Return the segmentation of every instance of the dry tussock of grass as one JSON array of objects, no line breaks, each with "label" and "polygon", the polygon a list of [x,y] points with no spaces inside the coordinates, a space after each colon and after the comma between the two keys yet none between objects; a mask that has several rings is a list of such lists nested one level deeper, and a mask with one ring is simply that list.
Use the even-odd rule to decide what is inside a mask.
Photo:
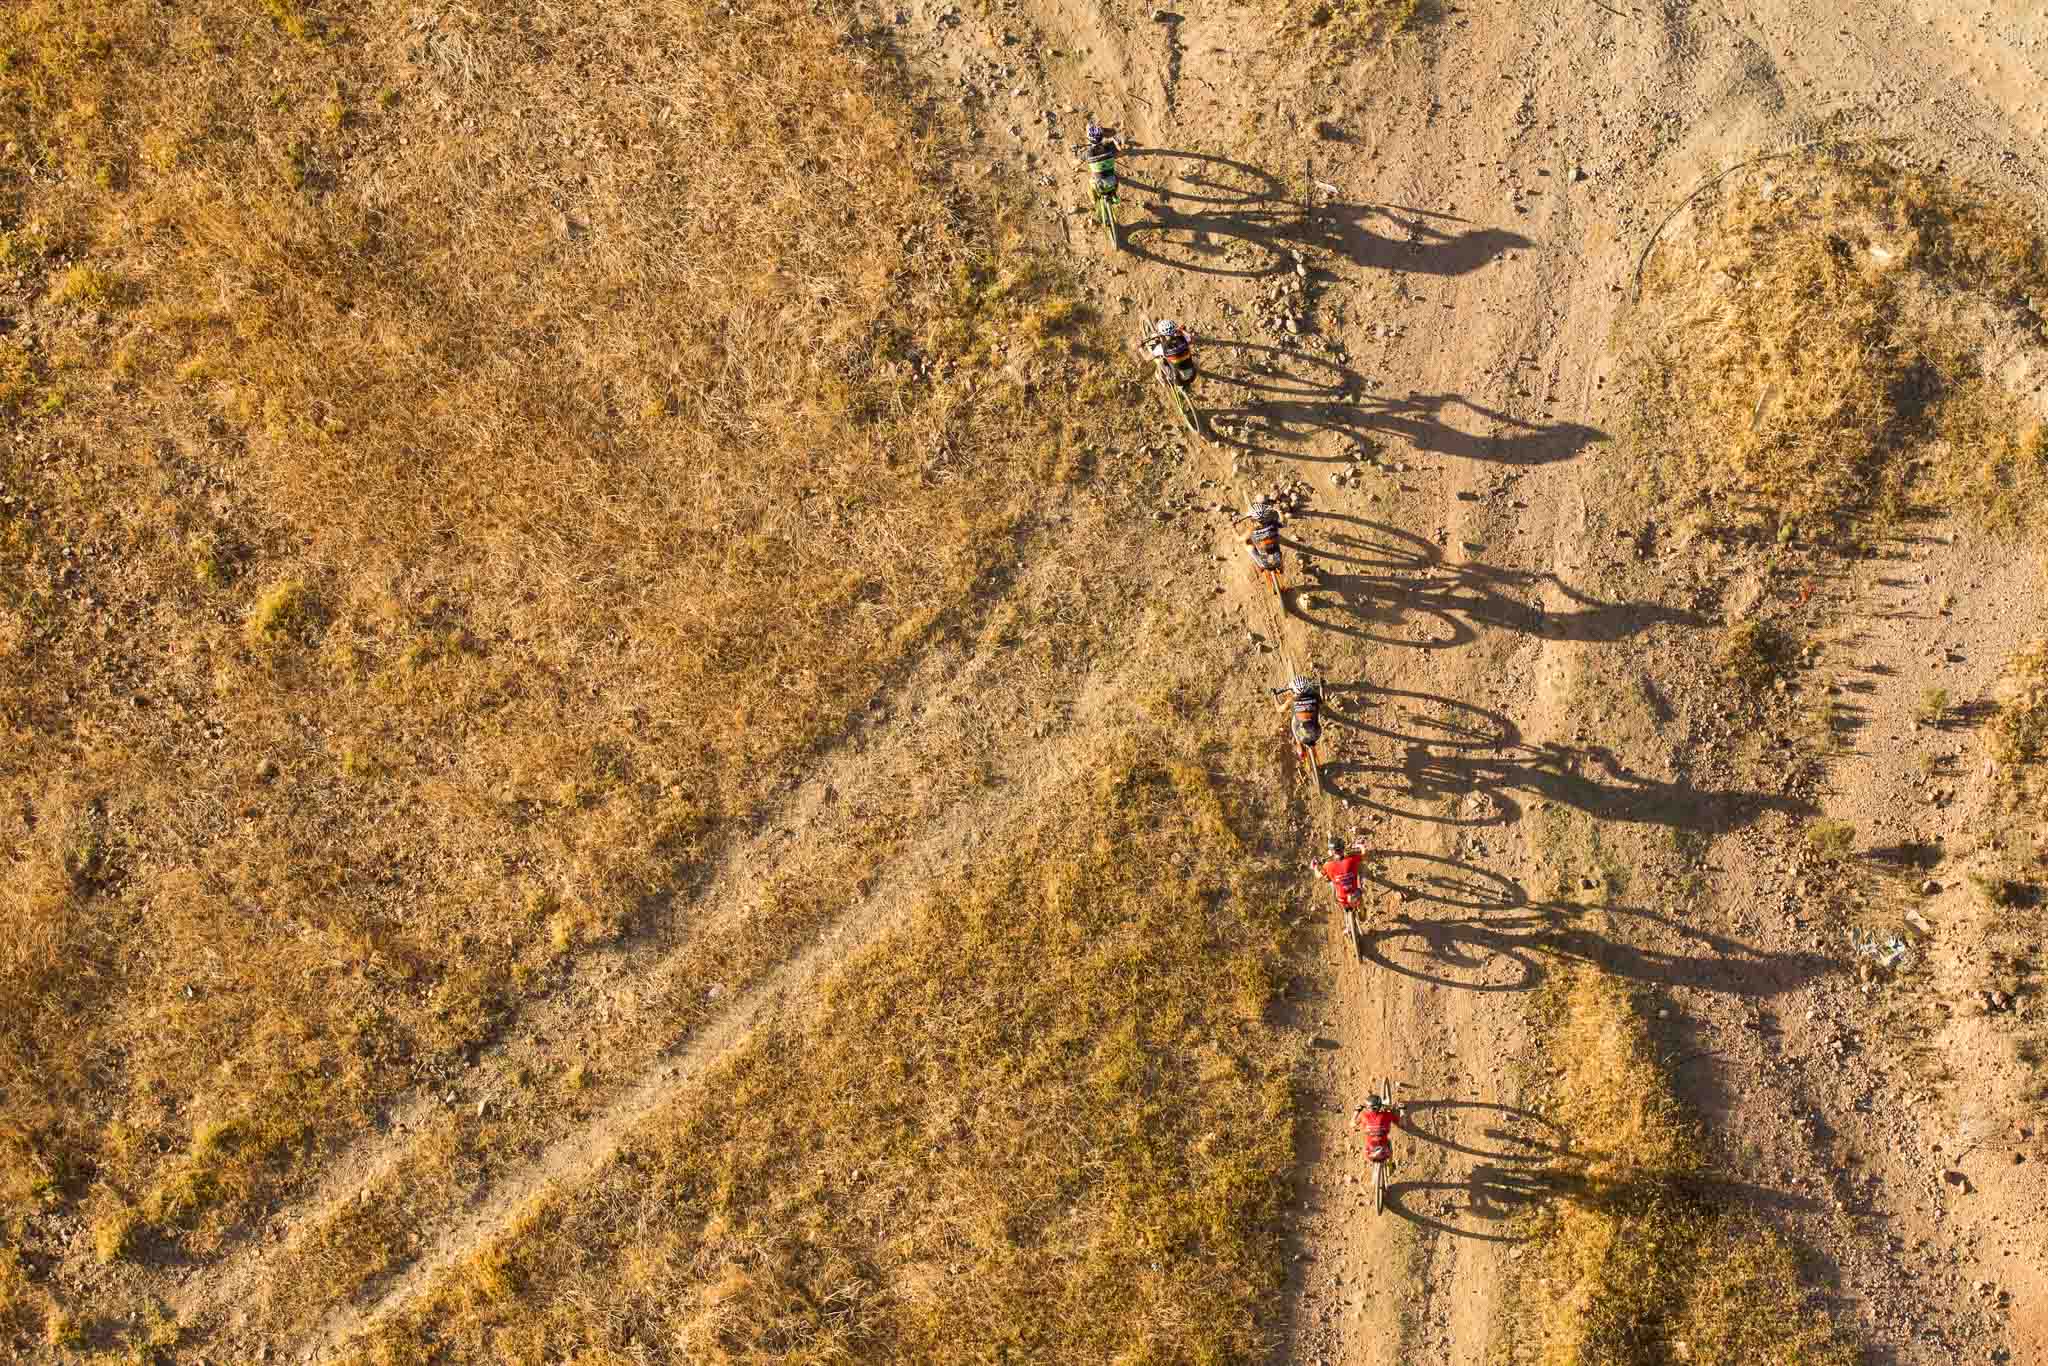
[{"label": "dry tussock of grass", "polygon": [[2011,795],[2021,806],[2041,808],[2048,791],[2043,778],[2043,761],[2048,759],[2048,637],[2032,641],[2008,662],[1999,706],[1986,727],[1986,743]]},{"label": "dry tussock of grass", "polygon": [[1697,210],[1693,231],[1663,244],[1645,273],[1642,304],[1632,325],[1639,438],[1658,456],[1669,491],[1713,529],[1764,537],[1838,539],[1865,518],[1894,519],[1939,507],[1963,507],[1994,526],[2018,529],[2036,520],[2048,482],[2048,434],[1985,359],[2048,361],[2040,310],[2048,307],[2048,253],[2025,217],[1944,179],[1900,171],[1863,156],[1839,156],[1789,164],[1731,179]]},{"label": "dry tussock of grass", "polygon": [[1441,5],[1435,0],[1311,0],[1307,3],[1296,3],[1300,24],[1337,48],[1352,48],[1387,44],[1404,35],[1412,34],[1441,17]]},{"label": "dry tussock of grass", "polygon": [[1546,1048],[1559,1099],[1551,1116],[1573,1139],[1567,1193],[1543,1212],[1515,1303],[1541,1308],[1513,1322],[1519,1337],[1513,1359],[1553,1366],[1751,1359],[1801,1366],[1844,1365],[1856,1359],[1821,1314],[1803,1307],[1796,1258],[1782,1239],[1741,1212],[1716,1207],[1696,1189],[1706,1161],[1696,1127],[1671,1094],[1623,984],[1584,968],[1545,988]]},{"label": "dry tussock of grass", "polygon": [[1292,1061],[1261,1018],[1281,970],[1284,908],[1255,874],[1231,775],[1175,758],[1168,734],[1150,731],[1095,743],[1063,802],[1025,813],[970,875],[916,907],[903,931],[851,960],[824,986],[817,1008],[782,1019],[638,1134],[587,1188],[554,1193],[519,1232],[479,1256],[361,1350],[370,1362],[497,1361],[545,1353],[685,1361],[1253,1359],[1268,1343],[1258,1315],[1279,1288],[1283,1271],[1275,1223],[1292,1154]]},{"label": "dry tussock of grass", "polygon": [[0,14],[0,220],[0,304],[20,322],[0,348],[0,407],[22,440],[0,442],[0,946],[0,1196],[10,1219],[113,1197],[188,1254],[203,1255],[396,1089],[434,1082],[584,957],[687,930],[677,913],[727,840],[925,651],[965,630],[1003,587],[1040,498],[1083,477],[1070,431],[1097,433],[1120,388],[1088,362],[1088,321],[1007,234],[1003,207],[949,181],[946,148],[914,137],[903,76],[856,33],[772,7],[455,10],[424,18],[212,0],[160,10],[85,0],[29,0]]}]

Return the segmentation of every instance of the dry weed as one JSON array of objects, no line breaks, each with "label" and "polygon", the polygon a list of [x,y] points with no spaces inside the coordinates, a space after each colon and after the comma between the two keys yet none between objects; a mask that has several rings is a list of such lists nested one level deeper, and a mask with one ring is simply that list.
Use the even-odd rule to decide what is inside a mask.
[{"label": "dry weed", "polygon": [[1868,157],[1817,158],[1734,179],[1697,210],[1693,231],[1661,246],[1644,277],[1643,305],[1634,321],[1638,436],[1658,457],[1669,489],[1721,529],[1764,538],[1841,539],[1864,519],[1890,520],[1953,505],[1997,526],[2016,529],[2036,520],[2048,482],[2048,437],[1984,357],[2048,357],[2037,304],[2048,303],[2048,256],[2024,217],[1945,179],[1900,171]]}]

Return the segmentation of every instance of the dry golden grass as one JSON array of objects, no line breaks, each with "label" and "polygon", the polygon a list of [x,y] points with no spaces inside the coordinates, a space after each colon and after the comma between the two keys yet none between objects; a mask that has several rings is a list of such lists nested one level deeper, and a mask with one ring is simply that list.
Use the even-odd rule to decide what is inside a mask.
[{"label": "dry golden grass", "polygon": [[919,904],[901,932],[846,963],[810,1011],[785,1017],[643,1130],[586,1188],[557,1193],[505,1241],[482,1250],[423,1303],[379,1329],[363,1356],[377,1362],[517,1360],[542,1353],[675,1361],[1014,1360],[1227,1360],[1257,1357],[1267,1340],[1257,1318],[1283,1275],[1275,1224],[1292,1155],[1292,1060],[1261,1018],[1281,970],[1284,906],[1253,876],[1232,774],[1172,758],[1173,736],[1147,731],[1095,743],[1065,801],[1026,813],[968,878]]},{"label": "dry golden grass", "polygon": [[1697,209],[1693,230],[1661,245],[1645,273],[1642,305],[1632,323],[1639,439],[1658,457],[1668,491],[1712,528],[1758,537],[1836,539],[1866,519],[1893,520],[1934,508],[1961,507],[1996,527],[2019,528],[2037,520],[2048,481],[2048,442],[2040,417],[2008,392],[2005,366],[2048,360],[2038,305],[2048,306],[2048,253],[2025,217],[1946,180],[1892,169],[1877,160],[1847,155],[1771,166],[1730,180]]},{"label": "dry golden grass", "polygon": [[2024,807],[2044,809],[2043,761],[2048,759],[2048,637],[2031,641],[2007,663],[1999,706],[1986,727],[1986,742],[1993,760],[1999,765],[2002,780],[2016,801]]},{"label": "dry golden grass", "polygon": [[[118,1264],[143,1244],[205,1257],[406,1087],[435,1084],[524,1007],[596,957],[689,937],[689,901],[733,841],[929,651],[971,635],[1005,590],[1040,501],[1085,477],[1084,456],[1131,387],[1091,360],[1088,316],[1007,228],[1004,206],[951,180],[948,147],[917,128],[904,75],[873,45],[827,18],[760,5],[414,12],[206,0],[162,10],[91,0],[26,0],[0,19],[0,302],[20,323],[0,346],[0,957],[0,1217],[93,1208],[89,1256]],[[706,964],[740,984],[778,959],[823,911],[795,896],[764,922],[705,936]],[[56,1308],[37,1272],[9,1263],[8,1331]],[[63,1254],[47,1224],[32,1267]],[[121,1313],[109,1288],[88,1312]]]},{"label": "dry golden grass", "polygon": [[1706,1158],[1695,1125],[1672,1096],[1622,982],[1583,968],[1545,988],[1545,1044],[1558,1098],[1551,1116],[1573,1139],[1566,1194],[1541,1213],[1516,1303],[1536,1310],[1514,1318],[1515,1359],[1550,1366],[1594,1366],[1747,1359],[1803,1366],[1852,1362],[1857,1358],[1820,1313],[1803,1306],[1797,1259],[1782,1239],[1742,1212],[1719,1207],[1699,1193]]}]

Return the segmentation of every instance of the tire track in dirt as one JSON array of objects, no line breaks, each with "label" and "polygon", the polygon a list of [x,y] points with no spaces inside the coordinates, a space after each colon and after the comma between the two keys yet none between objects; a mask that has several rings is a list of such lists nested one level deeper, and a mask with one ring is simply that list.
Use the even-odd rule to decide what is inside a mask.
[{"label": "tire track in dirt", "polygon": [[[765,887],[757,870],[777,863],[786,840],[797,830],[831,829],[867,812],[880,816],[914,815],[919,804],[940,798],[905,781],[905,770],[930,772],[942,767],[932,756],[970,752],[973,718],[952,707],[940,727],[906,699],[946,697],[985,667],[949,648],[932,651],[891,689],[888,712],[855,720],[794,790],[763,801],[756,831],[720,854],[715,869],[689,897],[670,942],[607,953],[577,965],[565,982],[526,1002],[475,1055],[473,1066],[457,1080],[463,1093],[527,1069],[544,1076],[562,1057],[588,1061],[600,1036],[643,1034],[657,1040],[655,1060],[619,1059],[624,1074],[639,1077],[608,1105],[620,1105],[660,1067],[660,1060],[723,1028],[757,996],[743,988],[723,1010],[677,1032],[658,1012],[685,989],[706,986],[686,980],[699,948],[740,930],[761,910]],[[166,1300],[178,1322],[205,1332],[267,1300],[276,1273],[349,1206],[393,1177],[432,1138],[443,1131],[445,1079],[419,1085],[390,1103],[376,1128],[347,1144],[325,1162],[310,1189],[289,1200],[219,1259],[188,1278]],[[852,911],[848,908],[821,926],[818,941],[831,943]],[[1044,571],[1026,571],[1009,591],[1031,593]],[[815,949],[772,970],[771,982],[815,957]],[[908,850],[878,870],[874,884],[881,887]],[[563,1141],[546,1126],[539,1135],[545,1143]],[[877,764],[876,752],[898,756],[895,763]]]},{"label": "tire track in dirt", "polygon": [[1086,774],[1082,756],[1092,737],[1079,730],[1033,758],[1024,783],[954,805],[947,819],[930,827],[914,847],[877,872],[873,893],[851,902],[811,946],[742,993],[719,1016],[684,1043],[663,1051],[594,1117],[548,1144],[542,1153],[493,1184],[487,1198],[436,1232],[420,1255],[364,1303],[339,1307],[326,1316],[301,1352],[307,1360],[339,1359],[355,1340],[431,1292],[440,1278],[474,1255],[518,1231],[527,1215],[554,1193],[579,1187],[603,1168],[638,1129],[747,1045],[760,1023],[802,997],[838,966],[899,930],[922,904],[917,898],[890,895],[893,888],[930,880],[953,863],[971,833],[986,828],[997,808],[1041,802]]},{"label": "tire track in dirt", "polygon": [[[628,989],[641,997],[661,997],[690,962],[694,948],[757,911],[758,898],[747,894],[743,870],[763,863],[783,837],[784,826],[771,822],[722,857],[718,873],[693,901],[711,910],[689,921],[679,942],[654,954],[610,953],[578,967],[569,980],[528,1004],[477,1054],[476,1069],[500,1073],[560,1051],[562,1038],[574,1039],[595,999],[615,997]],[[273,1269],[364,1192],[381,1184],[421,1145],[442,1105],[439,1082],[418,1086],[392,1103],[377,1128],[353,1141],[326,1162],[313,1190],[285,1204],[266,1223],[288,1230],[283,1240],[265,1244],[258,1230],[212,1268],[186,1282],[168,1303],[178,1320],[191,1324],[256,1294]],[[824,768],[794,794],[784,820],[793,826],[817,821],[832,792],[857,790],[862,770],[870,766],[849,748],[860,733],[875,729],[864,720],[837,743]],[[909,729],[910,719],[901,717],[884,728],[885,736]]]}]

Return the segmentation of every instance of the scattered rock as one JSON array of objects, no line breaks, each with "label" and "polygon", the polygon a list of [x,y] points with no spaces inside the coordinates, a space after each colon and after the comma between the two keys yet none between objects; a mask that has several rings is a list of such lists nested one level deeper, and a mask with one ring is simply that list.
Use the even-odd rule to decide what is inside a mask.
[{"label": "scattered rock", "polygon": [[1970,1193],[1973,1188],[1966,1174],[1959,1170],[1950,1169],[1943,1171],[1943,1179],[1949,1185],[1966,1194]]},{"label": "scattered rock", "polygon": [[1939,893],[1942,889],[1942,885],[1938,880],[1930,878],[1923,881],[1919,890],[1924,895],[1933,895]]},{"label": "scattered rock", "polygon": [[1590,173],[1582,166],[1575,166],[1571,173],[1571,181],[1574,183],[1580,183],[1590,178]]}]

